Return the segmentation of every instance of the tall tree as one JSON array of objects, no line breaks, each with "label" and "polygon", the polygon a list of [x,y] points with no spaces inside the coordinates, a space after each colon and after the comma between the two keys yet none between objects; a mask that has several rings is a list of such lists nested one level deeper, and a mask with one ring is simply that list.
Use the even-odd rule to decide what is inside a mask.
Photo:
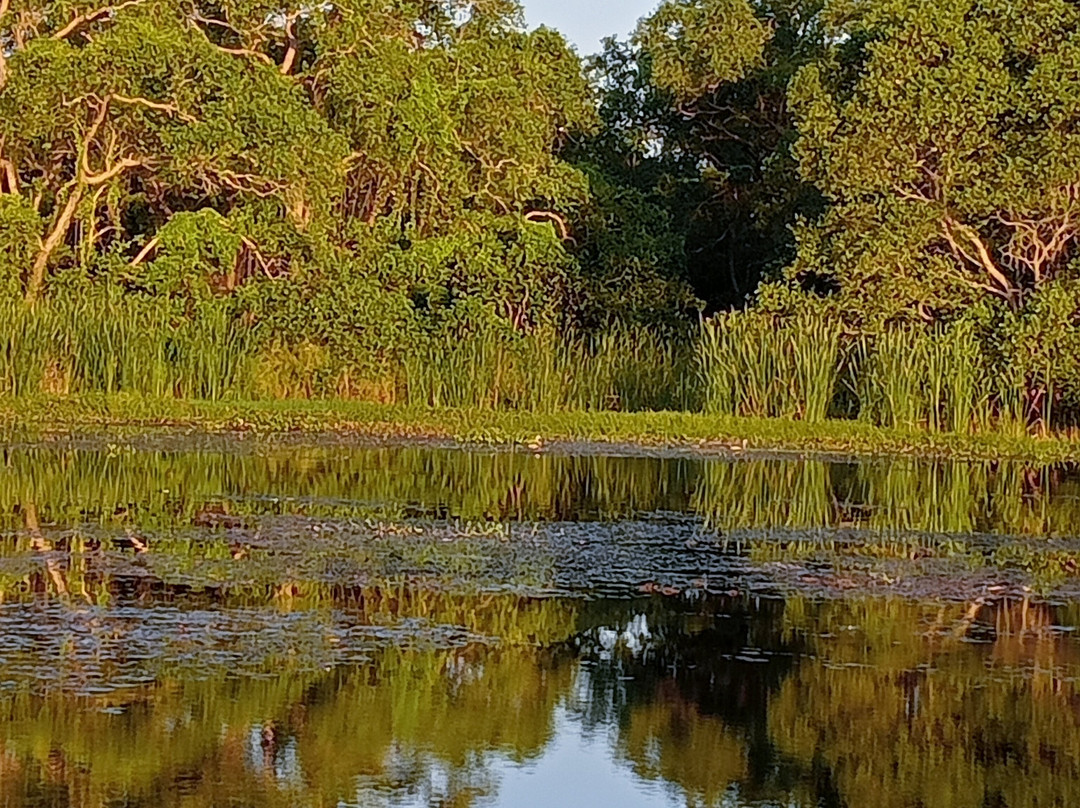
[{"label": "tall tree", "polygon": [[790,150],[796,134],[786,100],[787,84],[798,69],[824,51],[824,38],[820,22],[821,0],[668,0],[650,17],[643,20],[632,44],[612,42],[592,66],[603,94],[601,112],[606,125],[604,139],[595,147],[609,173],[650,195],[668,211],[674,229],[684,239],[686,272],[699,294],[713,307],[744,304],[763,278],[776,276],[795,254],[791,227],[799,214],[812,215],[819,210],[820,198],[813,186],[800,180]]},{"label": "tall tree", "polygon": [[796,150],[803,175],[819,187],[830,203],[826,215],[801,229],[798,260],[789,273],[798,280],[822,279],[839,290],[843,307],[854,317],[873,323],[896,319],[936,321],[980,303],[1020,311],[1050,285],[1075,277],[1080,228],[1080,10],[1068,0],[961,0],[943,4],[920,0],[832,0],[828,10],[829,54],[800,71],[790,94],[801,134]]}]

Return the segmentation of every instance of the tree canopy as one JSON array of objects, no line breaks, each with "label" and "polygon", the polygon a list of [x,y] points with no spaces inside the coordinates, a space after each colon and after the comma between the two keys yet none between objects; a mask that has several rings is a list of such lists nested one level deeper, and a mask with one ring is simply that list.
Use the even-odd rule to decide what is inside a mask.
[{"label": "tree canopy", "polygon": [[559,156],[568,140],[597,126],[596,112],[580,62],[559,35],[547,29],[525,32],[518,4],[501,0],[450,2],[347,0],[319,5],[251,0],[128,0],[113,4],[11,0],[0,5],[0,227],[5,288],[33,302],[59,281],[82,282],[107,276],[153,292],[222,294],[255,280],[288,278],[290,295],[332,296],[346,318],[369,297],[390,295],[417,316],[477,299],[496,319],[517,328],[557,313],[573,287],[575,236],[571,218],[590,203],[588,177]]},{"label": "tree canopy", "polygon": [[799,259],[790,270],[793,277],[815,275],[832,279],[845,299],[844,307],[869,319],[917,318],[933,322],[985,301],[1020,310],[1047,286],[1075,279],[1080,173],[1080,86],[1075,75],[1080,62],[1080,14],[1074,4],[1061,0],[972,0],[943,4],[903,0],[835,1],[828,8],[829,54],[800,71],[790,91],[800,136],[796,149],[802,174],[820,188],[830,203],[824,218],[801,229]]}]

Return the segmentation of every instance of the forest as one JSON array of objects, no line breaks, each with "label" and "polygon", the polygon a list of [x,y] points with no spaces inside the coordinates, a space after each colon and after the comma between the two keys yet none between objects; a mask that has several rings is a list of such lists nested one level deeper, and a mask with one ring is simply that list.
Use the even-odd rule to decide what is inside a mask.
[{"label": "forest", "polygon": [[679,410],[803,420],[854,419],[885,427],[953,433],[1062,431],[1080,425],[1080,6],[1070,0],[666,0],[625,40],[609,39],[600,55],[581,56],[555,30],[527,30],[517,0],[58,0],[0,0],[0,396],[116,393],[191,399],[343,398],[422,406],[548,411]]}]

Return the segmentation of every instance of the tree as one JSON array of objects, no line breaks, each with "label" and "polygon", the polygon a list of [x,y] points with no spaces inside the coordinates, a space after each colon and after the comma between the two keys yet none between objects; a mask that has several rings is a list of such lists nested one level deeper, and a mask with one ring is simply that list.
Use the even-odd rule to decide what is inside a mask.
[{"label": "tree", "polygon": [[790,92],[800,134],[796,152],[803,176],[819,187],[830,205],[824,216],[801,228],[798,257],[789,274],[794,280],[824,283],[838,290],[843,308],[852,319],[872,324],[895,320],[940,321],[978,304],[1021,310],[1046,287],[1074,276],[1080,221],[1080,81],[1080,11],[1067,0],[971,0],[940,4],[917,0],[833,0],[827,10],[830,52],[799,72]]},{"label": "tree", "polygon": [[273,199],[277,211],[301,228],[334,196],[347,146],[308,105],[302,93],[274,71],[252,70],[192,32],[192,20],[181,3],[161,0],[131,0],[112,6],[95,7],[85,3],[21,3],[14,1],[0,23],[11,50],[6,65],[7,80],[0,95],[0,138],[5,194],[19,196],[41,219],[40,243],[24,280],[25,298],[32,303],[43,293],[49,270],[62,260],[85,265],[107,248],[153,234],[178,209],[206,206],[228,210]]},{"label": "tree", "polygon": [[[298,295],[324,295],[323,284],[337,289],[339,306],[355,306],[346,289],[380,289],[410,306],[477,296],[481,309],[521,330],[560,311],[573,270],[574,215],[588,200],[587,178],[558,155],[573,134],[595,126],[592,99],[579,61],[560,36],[548,30],[525,32],[518,3],[506,0],[305,3],[298,0],[123,0],[113,3],[0,0],[0,232],[13,240],[0,259],[31,303],[46,294],[53,274],[68,269],[88,279],[118,278],[131,290],[161,294],[233,294],[250,278],[290,283]],[[488,261],[502,250],[511,280],[493,277]],[[341,266],[370,282],[342,283]],[[188,249],[202,231],[214,249]],[[191,272],[205,274],[208,285],[193,282]],[[413,260],[397,256],[414,247]]]},{"label": "tree", "polygon": [[602,94],[601,113],[606,129],[590,152],[593,161],[603,166],[606,174],[652,198],[669,215],[672,229],[684,240],[684,271],[698,293],[714,308],[744,304],[763,278],[775,277],[794,255],[791,227],[799,214],[811,215],[819,211],[819,196],[813,186],[800,180],[790,150],[796,135],[786,101],[787,83],[799,67],[821,54],[825,45],[819,21],[821,0],[669,0],[641,24],[632,44],[611,42],[592,67]]}]

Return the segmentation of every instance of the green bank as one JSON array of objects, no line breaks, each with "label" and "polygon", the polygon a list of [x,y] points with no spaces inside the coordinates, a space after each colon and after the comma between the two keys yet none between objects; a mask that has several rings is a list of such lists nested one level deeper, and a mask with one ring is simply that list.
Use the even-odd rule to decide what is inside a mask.
[{"label": "green bank", "polygon": [[254,433],[332,433],[353,438],[449,440],[478,445],[517,445],[537,452],[551,449],[553,443],[580,442],[678,449],[706,453],[787,452],[859,456],[900,455],[962,459],[1017,459],[1043,463],[1080,461],[1080,444],[1068,435],[1039,436],[996,433],[966,434],[883,428],[860,422],[840,419],[812,422],[680,412],[542,412],[410,407],[337,400],[291,401],[196,401],[117,395],[105,396],[11,398],[0,400],[0,422],[10,436],[21,432],[73,434],[112,429],[118,437],[126,431],[153,428],[193,429],[206,432],[240,431]]}]

